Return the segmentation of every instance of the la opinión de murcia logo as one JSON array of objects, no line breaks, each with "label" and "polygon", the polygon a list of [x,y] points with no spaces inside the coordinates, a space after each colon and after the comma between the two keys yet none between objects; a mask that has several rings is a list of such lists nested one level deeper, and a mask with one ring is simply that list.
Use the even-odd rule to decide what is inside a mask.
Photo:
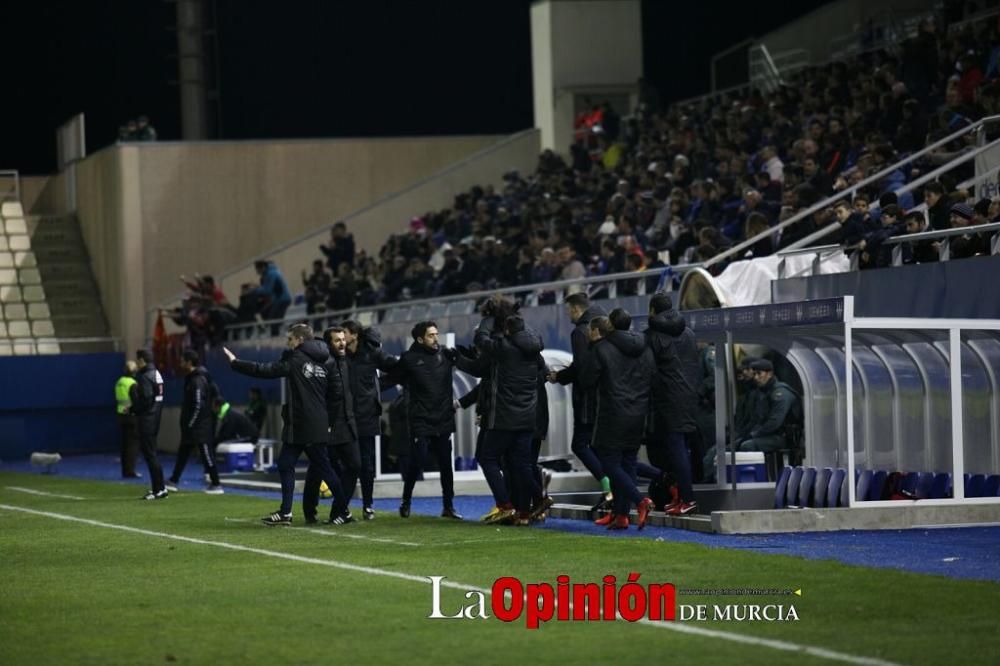
[{"label": "la opini\u00f3n de murcia logo", "polygon": [[767,621],[799,621],[794,605],[770,604],[676,605],[676,587],[670,583],[639,584],[640,573],[629,573],[625,583],[620,585],[614,575],[605,575],[600,583],[572,583],[567,575],[557,576],[555,587],[545,582],[524,584],[515,577],[502,577],[495,580],[490,590],[468,589],[464,595],[466,603],[449,615],[442,609],[441,592],[445,576],[429,576],[432,585],[432,609],[428,619],[487,620],[494,617],[505,622],[516,622],[523,616],[527,629],[538,629],[542,623],[553,621],[681,621]]}]

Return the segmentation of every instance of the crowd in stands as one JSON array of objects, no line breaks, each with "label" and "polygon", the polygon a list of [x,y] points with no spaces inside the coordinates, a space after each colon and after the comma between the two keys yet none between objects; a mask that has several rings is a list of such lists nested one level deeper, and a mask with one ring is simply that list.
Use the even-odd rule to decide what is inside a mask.
[{"label": "crowd in stands", "polygon": [[[545,150],[532,174],[506,173],[501,187],[478,186],[456,197],[450,208],[413,217],[405,232],[389,237],[376,258],[357,249],[343,222],[336,224],[323,255],[303,278],[309,313],[629,271],[654,270],[665,265],[705,261],[983,117],[1000,112],[1000,42],[995,18],[953,32],[943,31],[931,20],[923,21],[917,34],[890,48],[799,72],[772,94],[750,91],[659,109],[655,93],[643,85],[636,114],[622,119],[608,103],[594,105],[576,119],[576,135],[568,159]],[[846,198],[847,207],[828,206],[745,249],[731,260],[768,255],[838,220],[841,231],[817,243],[841,242],[861,252],[861,267],[886,265],[885,238],[900,233],[972,225],[998,218],[994,201],[970,202],[970,195],[954,186],[972,174],[972,162],[913,192],[895,193],[907,183],[973,147],[974,134],[945,145]],[[936,247],[926,243],[907,250],[906,261],[936,261]],[[986,252],[986,242],[974,234],[953,257]],[[924,201],[928,204],[927,216],[908,214]],[[715,274],[726,268],[723,260],[710,267]]]},{"label": "crowd in stands", "polygon": [[151,125],[148,116],[142,115],[135,119],[132,119],[118,128],[118,142],[156,141],[158,138],[157,130]]}]

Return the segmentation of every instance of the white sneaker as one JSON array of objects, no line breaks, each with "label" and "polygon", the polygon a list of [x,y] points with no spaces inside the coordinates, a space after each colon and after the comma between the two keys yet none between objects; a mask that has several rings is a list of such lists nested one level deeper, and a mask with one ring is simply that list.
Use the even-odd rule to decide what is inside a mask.
[{"label": "white sneaker", "polygon": [[219,495],[224,494],[224,488],[220,485],[210,485],[204,489],[204,493],[212,495]]},{"label": "white sneaker", "polygon": [[171,492],[178,492],[178,490],[177,486],[169,482],[165,483],[165,489]]}]

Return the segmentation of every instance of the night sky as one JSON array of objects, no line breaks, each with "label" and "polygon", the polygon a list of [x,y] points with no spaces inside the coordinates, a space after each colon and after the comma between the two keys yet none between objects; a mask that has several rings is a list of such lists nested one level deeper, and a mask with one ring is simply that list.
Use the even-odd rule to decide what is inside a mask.
[{"label": "night sky", "polygon": [[[211,73],[218,72],[221,111],[213,116],[218,138],[230,139],[507,133],[533,125],[529,0],[444,0],[431,2],[372,0],[345,2],[333,0],[208,0],[209,12],[215,15],[219,59]],[[35,0],[5,4],[0,52],[4,66],[0,138],[0,168],[16,168],[29,175],[55,170],[55,128],[77,112],[86,113],[88,153],[115,141],[118,126],[141,113],[150,116],[163,141],[180,138],[179,94],[177,87],[175,4],[161,0]],[[779,4],[662,1],[642,0],[645,73],[669,101],[708,91],[710,56],[747,37],[762,34],[825,2],[804,0],[787,9]]]}]

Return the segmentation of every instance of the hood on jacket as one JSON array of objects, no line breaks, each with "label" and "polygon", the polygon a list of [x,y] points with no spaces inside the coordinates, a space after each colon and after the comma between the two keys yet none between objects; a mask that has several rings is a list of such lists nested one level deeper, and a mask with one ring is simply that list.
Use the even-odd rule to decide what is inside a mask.
[{"label": "hood on jacket", "polygon": [[296,351],[301,351],[313,361],[317,363],[325,363],[328,359],[330,355],[327,345],[321,340],[313,340],[304,341],[300,346],[296,348]]},{"label": "hood on jacket", "polygon": [[579,320],[576,323],[577,326],[582,325],[587,325],[594,318],[607,315],[606,311],[599,305],[591,305],[581,316]]},{"label": "hood on jacket", "polygon": [[646,348],[646,343],[643,335],[634,331],[625,331],[615,330],[608,335],[605,339],[625,355],[631,357],[637,357],[641,355]]},{"label": "hood on jacket", "polygon": [[656,314],[649,316],[648,321],[649,328],[657,332],[662,332],[677,338],[684,330],[686,326],[686,321],[677,311],[671,308]]},{"label": "hood on jacket", "polygon": [[526,355],[533,355],[539,353],[544,349],[544,345],[540,336],[533,331],[526,329],[516,333],[508,338],[511,343]]},{"label": "hood on jacket", "polygon": [[186,378],[193,378],[198,375],[207,376],[209,375],[207,368],[203,366],[199,365],[194,368],[192,372],[187,375]]},{"label": "hood on jacket", "polygon": [[414,341],[409,348],[409,351],[413,352],[417,352],[429,355],[435,355],[441,351],[440,344],[438,350],[433,350],[415,341]]}]

